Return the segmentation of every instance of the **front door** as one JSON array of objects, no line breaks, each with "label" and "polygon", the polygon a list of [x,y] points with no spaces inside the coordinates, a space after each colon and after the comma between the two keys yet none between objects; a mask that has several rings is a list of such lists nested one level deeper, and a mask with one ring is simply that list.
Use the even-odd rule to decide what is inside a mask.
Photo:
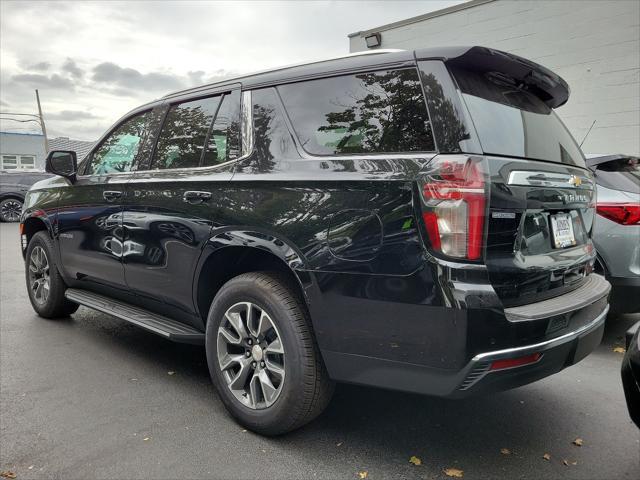
[{"label": "front door", "polygon": [[199,328],[193,297],[194,274],[203,249],[209,238],[209,234],[219,215],[220,195],[221,187],[231,179],[233,172],[233,161],[239,154],[239,120],[240,98],[239,90],[192,100],[185,100],[170,104],[148,169],[137,171],[126,188],[126,197],[123,215],[123,233],[132,248],[123,256],[127,284],[136,294],[145,307],[192,324]]},{"label": "front door", "polygon": [[131,177],[130,171],[138,152],[151,112],[147,111],[130,117],[111,131],[92,152],[82,165],[76,181],[62,190],[58,218],[58,229],[61,260],[64,275],[72,285],[118,296],[127,290],[121,258],[131,248],[122,232],[122,215],[125,186]]}]

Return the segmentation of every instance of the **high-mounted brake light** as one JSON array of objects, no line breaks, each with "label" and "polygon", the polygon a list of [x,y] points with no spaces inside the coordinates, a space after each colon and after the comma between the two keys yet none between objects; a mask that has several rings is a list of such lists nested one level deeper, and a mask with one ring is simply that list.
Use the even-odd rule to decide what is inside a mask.
[{"label": "high-mounted brake light", "polygon": [[452,156],[443,156],[434,158],[422,180],[421,189],[423,204],[423,218],[427,235],[430,241],[432,249],[450,257],[462,258],[475,261],[481,257],[482,252],[487,201],[487,177],[484,159],[480,157]]},{"label": "high-mounted brake light", "polygon": [[626,203],[598,203],[596,209],[597,213],[602,216],[617,223],[624,225],[636,225],[640,224],[640,204]]}]

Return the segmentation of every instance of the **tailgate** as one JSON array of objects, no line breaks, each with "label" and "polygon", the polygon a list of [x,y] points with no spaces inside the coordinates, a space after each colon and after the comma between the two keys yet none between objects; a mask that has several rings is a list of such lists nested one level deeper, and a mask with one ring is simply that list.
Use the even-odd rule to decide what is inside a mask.
[{"label": "tailgate", "polygon": [[491,283],[505,306],[513,306],[536,302],[568,292],[580,286],[592,269],[595,253],[590,237],[595,213],[594,183],[591,173],[586,169],[547,162],[498,157],[487,157],[491,176],[490,207],[488,214],[487,243],[485,259]]}]

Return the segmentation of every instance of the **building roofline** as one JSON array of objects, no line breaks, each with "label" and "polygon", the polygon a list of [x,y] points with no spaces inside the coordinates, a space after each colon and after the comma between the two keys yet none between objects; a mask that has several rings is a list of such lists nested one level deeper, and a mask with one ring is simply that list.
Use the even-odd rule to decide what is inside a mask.
[{"label": "building roofline", "polygon": [[469,0],[469,1],[434,11],[421,15],[394,22],[365,30],[348,34],[348,38],[352,38],[358,36],[363,36],[370,33],[379,32],[419,22],[474,7],[495,1],[496,0]]},{"label": "building roofline", "polygon": [[41,137],[45,136],[43,134],[33,133],[12,132],[7,131],[0,131],[0,134],[20,135],[25,136],[37,136]]}]

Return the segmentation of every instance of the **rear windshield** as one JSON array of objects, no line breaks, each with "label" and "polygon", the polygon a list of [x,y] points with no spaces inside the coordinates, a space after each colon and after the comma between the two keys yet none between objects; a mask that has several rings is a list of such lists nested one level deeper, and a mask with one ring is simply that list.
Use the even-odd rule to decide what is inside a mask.
[{"label": "rear windshield", "polygon": [[577,144],[557,115],[537,96],[523,88],[512,78],[499,72],[483,72],[454,68],[452,72],[459,86],[485,153],[535,159],[585,167],[584,157]]},{"label": "rear windshield", "polygon": [[636,193],[640,193],[640,165],[638,157],[630,157],[628,158],[622,158],[599,164],[596,171],[596,180],[598,184],[608,188]]}]

